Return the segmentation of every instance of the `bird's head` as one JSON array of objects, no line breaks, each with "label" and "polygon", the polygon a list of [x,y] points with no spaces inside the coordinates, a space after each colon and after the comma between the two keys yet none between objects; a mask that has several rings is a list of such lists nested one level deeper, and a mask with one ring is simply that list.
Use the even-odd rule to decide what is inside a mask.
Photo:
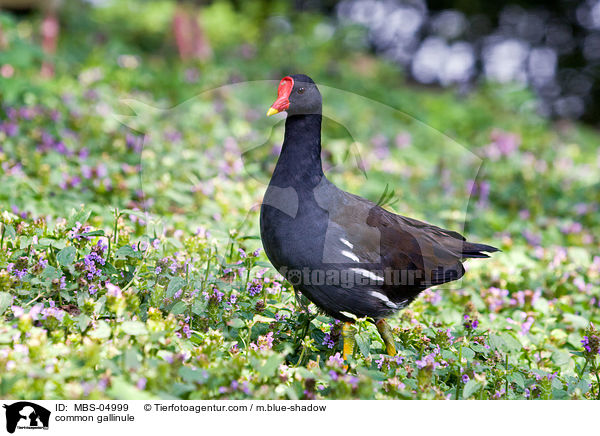
[{"label": "bird's head", "polygon": [[278,95],[276,100],[267,112],[267,117],[280,112],[285,111],[290,115],[311,114],[321,114],[322,98],[317,86],[311,78],[302,74],[287,76],[282,79],[278,87]]}]

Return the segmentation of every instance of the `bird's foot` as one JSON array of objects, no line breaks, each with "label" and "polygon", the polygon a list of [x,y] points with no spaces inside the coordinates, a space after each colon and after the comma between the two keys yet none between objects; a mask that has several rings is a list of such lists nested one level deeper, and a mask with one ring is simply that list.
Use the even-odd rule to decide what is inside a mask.
[{"label": "bird's foot", "polygon": [[376,322],[376,326],[379,333],[385,344],[387,354],[391,356],[395,356],[397,352],[396,350],[395,341],[393,337],[392,330],[388,323],[383,319],[381,319]]}]

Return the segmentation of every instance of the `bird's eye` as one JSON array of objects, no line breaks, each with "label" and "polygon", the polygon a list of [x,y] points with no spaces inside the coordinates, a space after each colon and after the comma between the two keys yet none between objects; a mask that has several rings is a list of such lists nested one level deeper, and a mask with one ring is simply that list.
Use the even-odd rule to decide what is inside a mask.
[{"label": "bird's eye", "polygon": [[297,92],[299,94],[303,94],[305,92],[305,88],[302,87],[298,89]]}]

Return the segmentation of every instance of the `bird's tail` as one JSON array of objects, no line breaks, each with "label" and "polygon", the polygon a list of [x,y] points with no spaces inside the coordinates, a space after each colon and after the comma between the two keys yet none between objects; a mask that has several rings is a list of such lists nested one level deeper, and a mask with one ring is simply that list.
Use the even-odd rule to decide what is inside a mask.
[{"label": "bird's tail", "polygon": [[490,256],[484,252],[491,253],[501,251],[497,248],[489,245],[477,243],[465,242],[462,249],[462,258],[489,258]]}]

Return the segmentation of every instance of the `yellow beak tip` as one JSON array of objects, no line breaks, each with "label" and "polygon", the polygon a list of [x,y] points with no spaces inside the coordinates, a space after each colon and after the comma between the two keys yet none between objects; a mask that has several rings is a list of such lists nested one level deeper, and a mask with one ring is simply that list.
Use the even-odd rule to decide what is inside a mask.
[{"label": "yellow beak tip", "polygon": [[279,113],[280,112],[272,107],[270,108],[268,109],[270,110],[268,110],[266,115],[269,116]]}]

